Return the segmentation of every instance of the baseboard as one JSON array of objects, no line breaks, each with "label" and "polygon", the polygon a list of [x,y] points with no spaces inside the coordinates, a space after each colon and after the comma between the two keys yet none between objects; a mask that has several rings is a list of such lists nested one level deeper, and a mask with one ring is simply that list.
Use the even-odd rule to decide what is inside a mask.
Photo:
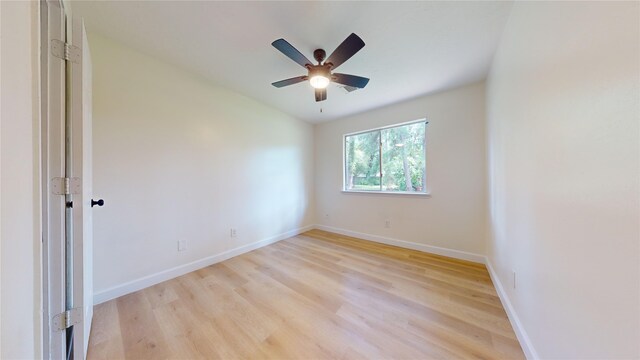
[{"label": "baseboard", "polygon": [[304,227],[291,230],[281,234],[264,239],[245,245],[214,255],[153,274],[146,276],[94,293],[94,306],[107,301],[157,284],[205,267],[251,251],[299,234],[314,228],[314,224]]},{"label": "baseboard", "polygon": [[316,225],[315,228],[317,229],[371,241],[400,247],[455,258],[485,264],[485,256],[478,254],[457,250],[417,243],[374,235],[338,228],[322,225]]},{"label": "baseboard", "polygon": [[500,299],[522,348],[527,360],[540,359],[529,337],[520,321],[515,309],[511,303],[503,286],[493,267],[491,262],[487,257],[485,260],[485,264],[488,270],[493,283]]}]

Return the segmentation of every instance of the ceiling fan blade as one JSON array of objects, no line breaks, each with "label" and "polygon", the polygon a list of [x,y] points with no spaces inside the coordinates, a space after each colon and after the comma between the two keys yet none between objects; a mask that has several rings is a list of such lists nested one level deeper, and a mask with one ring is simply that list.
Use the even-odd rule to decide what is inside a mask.
[{"label": "ceiling fan blade", "polygon": [[336,68],[350,58],[366,45],[364,42],[359,36],[353,33],[347,37],[334,51],[327,59],[324,63],[332,63],[333,65],[332,69]]},{"label": "ceiling fan blade", "polygon": [[316,102],[318,102],[323,101],[327,99],[327,93],[326,88],[322,89],[315,89],[315,98]]},{"label": "ceiling fan blade", "polygon": [[370,79],[353,75],[338,73],[332,73],[332,81],[341,84],[354,87],[360,88],[364,88],[368,83]]},{"label": "ceiling fan blade", "polygon": [[313,63],[309,60],[301,53],[294,47],[284,39],[278,39],[271,44],[285,55],[297,63],[306,68],[307,65],[313,65]]},{"label": "ceiling fan blade", "polygon": [[296,77],[283,80],[272,83],[272,85],[278,88],[280,88],[286,86],[295,84],[307,80],[308,76],[298,76],[300,77]]}]

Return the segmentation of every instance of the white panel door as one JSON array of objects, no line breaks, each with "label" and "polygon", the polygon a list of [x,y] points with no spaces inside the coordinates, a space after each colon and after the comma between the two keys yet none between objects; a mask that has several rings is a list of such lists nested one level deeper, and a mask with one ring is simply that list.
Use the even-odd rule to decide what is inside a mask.
[{"label": "white panel door", "polygon": [[67,40],[81,54],[81,58],[75,62],[70,62],[70,82],[70,90],[68,94],[70,102],[70,152],[67,159],[71,164],[71,177],[80,179],[81,189],[78,193],[72,195],[73,203],[72,217],[73,231],[72,241],[73,247],[73,277],[72,286],[73,308],[82,308],[83,316],[82,323],[77,325],[73,332],[74,346],[74,359],[82,359],[86,357],[93,312],[93,265],[92,244],[93,240],[92,203],[92,132],[91,59],[85,30],[82,19],[72,19],[67,29]]}]

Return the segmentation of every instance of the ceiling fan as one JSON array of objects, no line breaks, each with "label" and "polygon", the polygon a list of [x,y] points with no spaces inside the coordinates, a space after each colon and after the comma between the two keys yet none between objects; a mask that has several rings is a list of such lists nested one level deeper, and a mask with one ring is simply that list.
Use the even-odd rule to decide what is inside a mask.
[{"label": "ceiling fan", "polygon": [[364,42],[357,34],[353,33],[343,41],[325,61],[326,52],[322,49],[316,49],[313,54],[315,59],[319,64],[315,65],[294,47],[284,39],[275,40],[272,45],[288,57],[308,70],[307,76],[300,76],[275,82],[271,84],[278,88],[298,83],[309,80],[312,87],[315,88],[315,98],[316,102],[322,101],[327,99],[327,94],[326,89],[330,82],[333,82],[352,87],[359,88],[364,88],[370,79],[353,75],[331,72],[354,55],[365,46]]}]

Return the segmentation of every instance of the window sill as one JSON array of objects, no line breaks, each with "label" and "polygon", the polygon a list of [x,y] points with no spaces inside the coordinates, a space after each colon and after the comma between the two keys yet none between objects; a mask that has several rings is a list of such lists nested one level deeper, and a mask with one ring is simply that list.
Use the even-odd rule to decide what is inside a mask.
[{"label": "window sill", "polygon": [[395,195],[408,196],[431,197],[431,194],[429,192],[423,193],[425,192],[401,192],[379,191],[370,191],[362,190],[364,191],[352,190],[341,190],[342,193],[349,194],[366,194],[389,195]]}]

